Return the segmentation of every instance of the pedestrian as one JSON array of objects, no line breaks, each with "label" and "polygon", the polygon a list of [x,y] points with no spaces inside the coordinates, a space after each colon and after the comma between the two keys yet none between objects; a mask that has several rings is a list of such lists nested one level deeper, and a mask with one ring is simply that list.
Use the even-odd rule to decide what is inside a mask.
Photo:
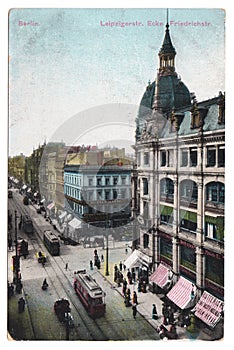
[{"label": "pedestrian", "polygon": [[123,266],[124,272],[126,269],[126,265],[124,263]]},{"label": "pedestrian", "polygon": [[12,238],[9,238],[8,241],[8,247],[11,252],[12,249]]},{"label": "pedestrian", "polygon": [[136,274],[134,270],[132,272],[132,279],[134,283],[136,279]]},{"label": "pedestrian", "polygon": [[125,253],[128,254],[128,248],[126,246],[125,251]]},{"label": "pedestrian", "polygon": [[136,291],[134,291],[132,296],[132,300],[133,304],[134,304],[138,305],[138,301]]},{"label": "pedestrian", "polygon": [[68,268],[68,263],[66,263],[65,268],[66,272]]},{"label": "pedestrian", "polygon": [[124,297],[127,289],[127,283],[126,278],[125,279],[124,277],[122,290]]},{"label": "pedestrian", "polygon": [[104,257],[102,253],[101,257],[101,261],[104,262]]},{"label": "pedestrian", "polygon": [[137,308],[136,304],[133,304],[132,308],[133,312],[133,317],[135,320],[137,312]]},{"label": "pedestrian", "polygon": [[156,320],[157,318],[158,320],[158,316],[156,306],[157,305],[153,304],[152,315],[152,319]]},{"label": "pedestrian", "polygon": [[91,259],[90,262],[90,270],[93,270],[93,263]]},{"label": "pedestrian", "polygon": [[119,265],[119,269],[122,273],[122,268],[123,266],[121,261],[120,261]]},{"label": "pedestrian", "polygon": [[24,311],[25,307],[25,301],[23,297],[21,297],[18,301],[18,312],[20,313]]}]

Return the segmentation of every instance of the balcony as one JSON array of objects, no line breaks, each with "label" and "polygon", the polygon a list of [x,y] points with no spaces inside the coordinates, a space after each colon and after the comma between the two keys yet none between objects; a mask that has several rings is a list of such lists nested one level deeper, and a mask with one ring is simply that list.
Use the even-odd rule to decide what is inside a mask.
[{"label": "balcony", "polygon": [[222,203],[217,203],[209,201],[206,201],[205,206],[205,211],[210,211],[216,214],[224,215],[224,204]]},{"label": "balcony", "polygon": [[174,195],[170,195],[162,194],[160,196],[160,201],[163,202],[169,203],[172,204],[174,203]]}]

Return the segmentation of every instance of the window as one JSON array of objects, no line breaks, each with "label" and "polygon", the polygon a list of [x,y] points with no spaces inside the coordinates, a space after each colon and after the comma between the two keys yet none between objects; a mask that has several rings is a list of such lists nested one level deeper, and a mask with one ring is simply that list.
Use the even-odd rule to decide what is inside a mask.
[{"label": "window", "polygon": [[169,150],[168,153],[168,165],[169,167],[173,167],[174,165],[174,150]]},{"label": "window", "polygon": [[93,185],[93,178],[88,178],[88,185],[91,186]]},{"label": "window", "polygon": [[181,155],[181,166],[184,167],[188,165],[188,151],[186,150],[182,150]]},{"label": "window", "polygon": [[118,184],[118,177],[114,177],[113,180],[113,184],[116,185]]},{"label": "window", "polygon": [[124,176],[125,177],[121,177],[122,186],[123,185],[127,184],[126,183],[126,177]]},{"label": "window", "polygon": [[222,286],[224,285],[224,260],[221,258],[214,257],[206,255],[205,258],[205,274],[208,279]]},{"label": "window", "polygon": [[126,191],[127,190],[123,189],[121,191],[121,198],[124,199],[126,198]]},{"label": "window", "polygon": [[118,194],[117,190],[113,190],[113,199],[117,199],[118,198]]},{"label": "window", "polygon": [[93,191],[89,191],[88,194],[88,200],[93,200]]},{"label": "window", "polygon": [[160,152],[161,154],[161,164],[162,168],[164,166],[166,166],[166,151],[162,151]]},{"label": "window", "polygon": [[144,248],[148,248],[149,244],[149,235],[148,234],[144,234],[143,237],[143,246]]},{"label": "window", "polygon": [[219,182],[210,182],[206,187],[206,200],[211,202],[224,204],[225,198],[225,189],[224,184],[223,184]]},{"label": "window", "polygon": [[110,198],[110,191],[105,191],[105,200],[109,200]]},{"label": "window", "polygon": [[107,177],[105,179],[105,185],[108,186],[110,185],[110,179],[111,178]]},{"label": "window", "polygon": [[101,200],[102,200],[102,191],[97,191],[97,196],[98,198],[96,199]]},{"label": "window", "polygon": [[143,195],[148,195],[148,180],[145,178],[143,178]]},{"label": "window", "polygon": [[97,186],[101,186],[102,184],[102,178],[101,177],[97,177]]},{"label": "window", "polygon": [[197,149],[195,148],[191,148],[190,151],[190,166],[192,167],[196,167],[197,165]]},{"label": "window", "polygon": [[173,222],[173,207],[166,206],[160,205],[160,219],[161,223],[172,224]]},{"label": "window", "polygon": [[149,154],[150,153],[146,152],[144,154],[144,165],[149,165]]},{"label": "window", "polygon": [[148,219],[149,214],[148,211],[148,202],[144,201],[143,202],[143,215],[144,219]]},{"label": "window", "polygon": [[225,147],[223,146],[219,146],[218,149],[218,167],[224,167],[225,165]]},{"label": "window", "polygon": [[216,151],[215,147],[207,147],[207,167],[211,167],[215,166],[216,162]]},{"label": "window", "polygon": [[196,232],[197,226],[197,214],[193,212],[187,211],[181,209],[180,212],[180,226],[181,228],[189,231]]}]

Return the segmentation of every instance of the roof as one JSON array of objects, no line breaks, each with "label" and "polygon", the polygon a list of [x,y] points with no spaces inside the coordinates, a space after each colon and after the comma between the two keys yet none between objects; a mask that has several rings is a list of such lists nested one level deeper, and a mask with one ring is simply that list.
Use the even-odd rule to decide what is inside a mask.
[{"label": "roof", "polygon": [[167,267],[164,265],[160,263],[156,270],[150,277],[150,281],[153,282],[159,286],[160,288],[164,288],[168,282],[169,276],[169,267]]},{"label": "roof", "polygon": [[195,296],[193,299],[191,293],[196,289],[193,283],[190,281],[181,276],[178,281],[169,292],[167,295],[168,298],[181,309],[185,309],[194,306],[195,302]]},{"label": "roof", "polygon": [[175,49],[172,44],[169,31],[169,26],[167,22],[166,27],[165,35],[162,47],[160,50],[159,54],[170,53],[174,54],[175,56],[176,52]]}]

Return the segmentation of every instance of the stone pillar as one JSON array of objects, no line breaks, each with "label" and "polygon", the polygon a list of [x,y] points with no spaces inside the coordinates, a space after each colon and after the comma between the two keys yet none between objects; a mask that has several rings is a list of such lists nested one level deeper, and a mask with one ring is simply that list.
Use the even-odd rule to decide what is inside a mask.
[{"label": "stone pillar", "polygon": [[204,277],[204,252],[202,247],[197,247],[196,250],[196,284],[199,290],[200,290],[200,295],[204,287],[205,282]]},{"label": "stone pillar", "polygon": [[199,244],[202,244],[203,242],[203,214],[204,216],[203,204],[204,200],[203,199],[203,183],[202,179],[199,179],[197,184],[198,188],[198,192],[197,207],[197,230],[196,235],[197,235],[196,239]]},{"label": "stone pillar", "polygon": [[176,179],[173,181],[174,185],[174,197],[173,214],[173,231],[174,235],[177,235],[178,231],[179,219],[179,197],[178,192],[179,194],[178,184],[178,180]]},{"label": "stone pillar", "polygon": [[179,274],[179,239],[177,237],[173,237],[172,239],[173,253],[173,270],[175,274]]}]

